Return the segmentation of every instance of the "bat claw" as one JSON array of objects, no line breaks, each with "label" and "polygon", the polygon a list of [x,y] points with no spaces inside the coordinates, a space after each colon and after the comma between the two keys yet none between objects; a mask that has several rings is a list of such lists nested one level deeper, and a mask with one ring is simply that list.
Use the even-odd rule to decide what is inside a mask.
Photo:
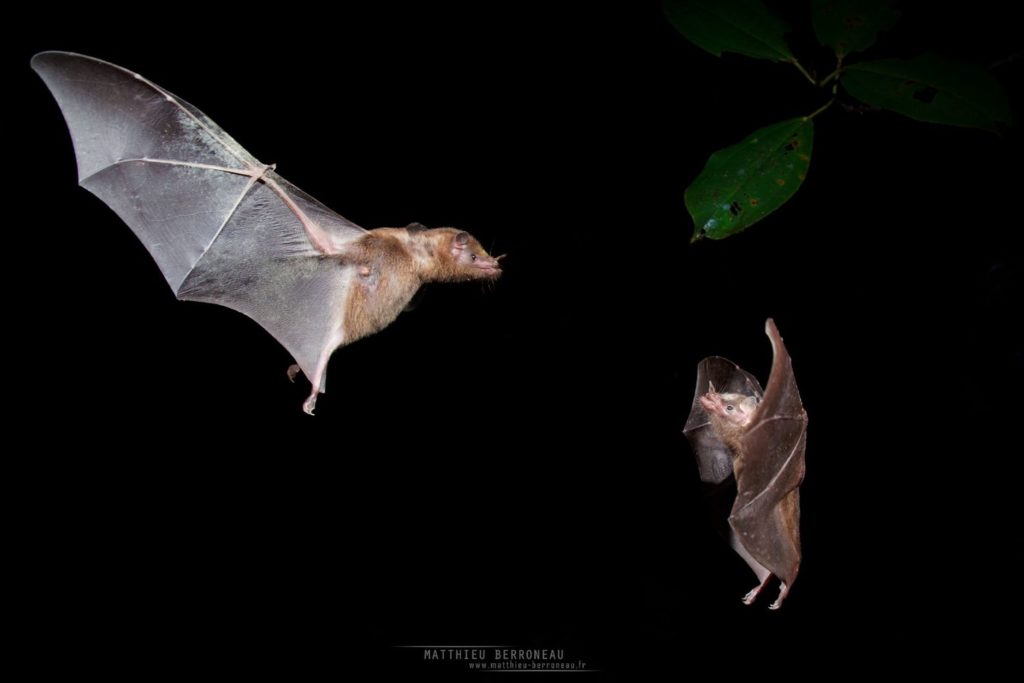
[{"label": "bat claw", "polygon": [[770,610],[778,610],[782,606],[783,602],[788,594],[789,588],[786,583],[783,582],[781,585],[780,592],[777,598],[769,607]]},{"label": "bat claw", "polygon": [[287,376],[290,382],[294,383],[297,375],[301,372],[301,367],[297,364],[292,364],[286,371]]},{"label": "bat claw", "polygon": [[314,415],[314,411],[317,399],[317,394],[315,393],[308,398],[303,404],[303,410],[306,414],[310,415]]},{"label": "bat claw", "polygon": [[767,585],[771,578],[771,573],[765,575],[759,584],[752,589],[742,598],[742,602],[746,605],[752,605]]}]

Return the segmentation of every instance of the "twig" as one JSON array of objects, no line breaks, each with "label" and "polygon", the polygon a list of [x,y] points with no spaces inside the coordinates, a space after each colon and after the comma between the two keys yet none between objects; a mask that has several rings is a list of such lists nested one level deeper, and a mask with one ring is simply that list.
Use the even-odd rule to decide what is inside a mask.
[{"label": "twig", "polygon": [[836,98],[834,96],[826,103],[815,111],[808,115],[803,117],[803,120],[806,121],[810,120],[814,118],[826,110],[834,103]]},{"label": "twig", "polygon": [[809,82],[813,85],[817,86],[818,82],[811,76],[799,62],[795,57],[789,60]]}]

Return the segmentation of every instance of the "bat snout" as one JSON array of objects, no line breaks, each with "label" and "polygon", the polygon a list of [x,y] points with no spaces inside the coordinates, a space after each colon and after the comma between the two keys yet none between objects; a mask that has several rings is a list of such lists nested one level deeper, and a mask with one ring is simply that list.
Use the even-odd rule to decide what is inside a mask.
[{"label": "bat snout", "polygon": [[477,270],[479,275],[486,278],[495,279],[501,276],[502,272],[498,259],[491,258],[489,259],[478,259],[473,263],[473,267]]},{"label": "bat snout", "polygon": [[722,408],[722,404],[721,397],[716,393],[710,392],[700,397],[699,402],[706,412],[721,412]]}]

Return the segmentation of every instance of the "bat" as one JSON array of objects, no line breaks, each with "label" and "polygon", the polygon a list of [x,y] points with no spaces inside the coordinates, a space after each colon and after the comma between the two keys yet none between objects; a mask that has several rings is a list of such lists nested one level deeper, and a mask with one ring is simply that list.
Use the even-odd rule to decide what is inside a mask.
[{"label": "bat", "polygon": [[219,304],[247,315],[269,332],[296,359],[287,374],[292,381],[300,371],[311,381],[311,391],[302,408],[312,416],[318,395],[326,391],[326,364],[336,349],[383,329],[398,317],[424,282],[493,280],[501,276],[501,265],[469,233],[450,227],[427,229],[416,222],[403,228],[362,229],[278,176],[273,165],[262,164],[198,109],[139,75],[99,59],[67,52],[43,52],[32,57],[31,64],[56,99],[70,131],[77,161],[79,184],[100,198],[122,218],[148,250],[178,299]]},{"label": "bat", "polygon": [[736,494],[728,518],[727,536],[731,547],[746,561],[760,583],[743,598],[744,604],[751,605],[775,575],[781,582],[780,593],[770,609],[780,608],[797,576],[801,558],[799,526],[799,487],[804,477],[807,418],[793,373],[792,362],[774,321],[766,320],[766,332],[773,348],[773,361],[767,388],[764,392],[756,378],[725,358],[709,357],[699,362],[694,400],[684,430],[696,456],[701,481],[728,491],[734,477]]}]

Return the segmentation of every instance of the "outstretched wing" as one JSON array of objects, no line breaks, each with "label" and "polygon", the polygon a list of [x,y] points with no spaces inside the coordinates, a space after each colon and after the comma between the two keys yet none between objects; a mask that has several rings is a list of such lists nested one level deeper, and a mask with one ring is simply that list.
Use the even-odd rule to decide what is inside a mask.
[{"label": "outstretched wing", "polygon": [[715,433],[708,416],[698,399],[710,390],[711,384],[719,393],[736,393],[760,398],[763,392],[756,378],[725,358],[715,356],[703,359],[698,365],[697,380],[691,411],[683,431],[687,437],[696,456],[701,480],[708,483],[719,484],[733,474],[732,457],[728,448]]},{"label": "outstretched wing", "polygon": [[757,561],[790,585],[796,577],[800,561],[799,512],[799,486],[803,478],[807,419],[793,373],[791,358],[773,321],[768,319],[765,330],[773,346],[773,364],[767,387],[758,409],[743,437],[742,462],[738,470],[737,495],[729,521],[744,546]]},{"label": "outstretched wing", "polygon": [[36,54],[31,63],[61,107],[74,143],[80,184],[103,200],[129,225],[151,254],[178,298],[218,303],[240,311],[257,321],[291,352],[308,377],[312,375],[318,357],[332,331],[339,326],[351,269],[326,254],[366,232],[297,189],[258,161],[200,111],[135,73],[91,57],[61,52]]}]

